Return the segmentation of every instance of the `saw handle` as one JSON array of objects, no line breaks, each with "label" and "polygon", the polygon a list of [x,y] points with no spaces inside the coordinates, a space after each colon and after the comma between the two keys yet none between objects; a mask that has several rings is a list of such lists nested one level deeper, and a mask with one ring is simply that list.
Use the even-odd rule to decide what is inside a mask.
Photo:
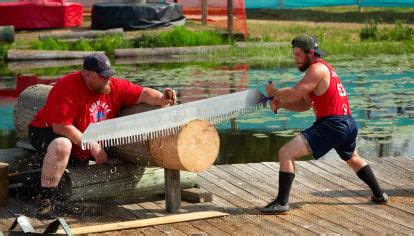
[{"label": "saw handle", "polygon": [[[271,101],[275,98],[273,97],[266,97],[267,102],[268,101]],[[268,81],[268,84],[272,84],[273,82],[272,81]],[[277,110],[276,111],[275,109],[274,114],[277,114]]]},{"label": "saw handle", "polygon": [[[169,99],[169,100],[173,99],[174,96],[173,91],[172,89],[166,89],[164,92],[165,98]],[[171,104],[169,105],[175,105],[173,104],[169,103]]]}]

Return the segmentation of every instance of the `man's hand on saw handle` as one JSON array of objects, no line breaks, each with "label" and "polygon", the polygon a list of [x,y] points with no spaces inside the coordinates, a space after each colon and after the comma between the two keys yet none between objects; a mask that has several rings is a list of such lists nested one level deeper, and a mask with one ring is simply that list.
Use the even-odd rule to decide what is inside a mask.
[{"label": "man's hand on saw handle", "polygon": [[91,154],[94,158],[96,162],[96,164],[102,164],[107,162],[108,158],[106,152],[102,146],[99,143],[95,142],[92,145],[92,149],[90,150]]},{"label": "man's hand on saw handle", "polygon": [[177,98],[176,97],[176,92],[174,90],[170,88],[166,88],[163,93],[161,107],[169,106],[170,105],[175,105],[176,103]]}]

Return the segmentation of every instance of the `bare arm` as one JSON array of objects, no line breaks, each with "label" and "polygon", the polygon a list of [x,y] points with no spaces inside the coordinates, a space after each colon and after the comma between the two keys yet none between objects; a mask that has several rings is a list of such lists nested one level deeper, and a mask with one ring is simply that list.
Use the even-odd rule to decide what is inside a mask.
[{"label": "bare arm", "polygon": [[145,87],[142,92],[136,104],[143,103],[151,105],[156,105],[165,106],[169,104],[175,104],[176,100],[176,98],[175,91],[171,89],[167,89],[164,91],[172,91],[172,98],[167,98],[166,95],[154,89],[149,88]]},{"label": "bare arm", "polygon": [[[57,134],[61,135],[70,139],[73,144],[80,146],[81,144],[81,138],[82,132],[74,126],[72,125],[65,125],[53,123],[53,131]],[[95,142],[91,150],[91,154],[94,158],[96,162],[96,164],[101,164],[107,162],[107,155],[105,151],[100,144],[99,144]]]},{"label": "bare arm", "polygon": [[305,75],[303,79],[298,82],[294,87],[277,89],[273,84],[266,85],[266,91],[268,96],[275,97],[287,103],[297,102],[302,100],[306,96],[315,89],[318,84],[322,79],[326,72],[328,74],[327,68],[315,65],[311,65]]},{"label": "bare arm", "polygon": [[308,110],[311,108],[311,104],[309,100],[304,98],[303,99],[296,102],[282,102],[282,107],[287,110],[299,112],[303,112]]},{"label": "bare arm", "polygon": [[80,146],[81,142],[81,138],[82,132],[74,126],[72,125],[68,125],[58,124],[54,123],[52,127],[53,127],[53,132],[57,134],[61,135],[70,139],[73,144]]}]

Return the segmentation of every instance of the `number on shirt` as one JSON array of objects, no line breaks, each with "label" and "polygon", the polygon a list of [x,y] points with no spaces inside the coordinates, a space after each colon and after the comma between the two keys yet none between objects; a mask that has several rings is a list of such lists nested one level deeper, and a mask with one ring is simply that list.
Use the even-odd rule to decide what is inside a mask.
[{"label": "number on shirt", "polygon": [[337,87],[338,92],[341,97],[343,97],[347,95],[344,87],[341,82],[338,82]]}]

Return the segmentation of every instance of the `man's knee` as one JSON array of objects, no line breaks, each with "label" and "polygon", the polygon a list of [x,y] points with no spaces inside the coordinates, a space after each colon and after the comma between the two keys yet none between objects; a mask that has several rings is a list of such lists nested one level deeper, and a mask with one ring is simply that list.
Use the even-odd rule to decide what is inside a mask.
[{"label": "man's knee", "polygon": [[284,161],[289,161],[293,159],[294,159],[294,155],[292,155],[292,151],[290,151],[288,146],[287,145],[283,145],[279,150],[278,154],[279,160],[279,161],[283,162]]},{"label": "man's knee", "polygon": [[48,153],[53,155],[54,156],[59,159],[67,159],[70,155],[72,147],[72,145],[71,141],[67,138],[63,137],[60,137],[55,139],[49,144],[48,149]]}]

